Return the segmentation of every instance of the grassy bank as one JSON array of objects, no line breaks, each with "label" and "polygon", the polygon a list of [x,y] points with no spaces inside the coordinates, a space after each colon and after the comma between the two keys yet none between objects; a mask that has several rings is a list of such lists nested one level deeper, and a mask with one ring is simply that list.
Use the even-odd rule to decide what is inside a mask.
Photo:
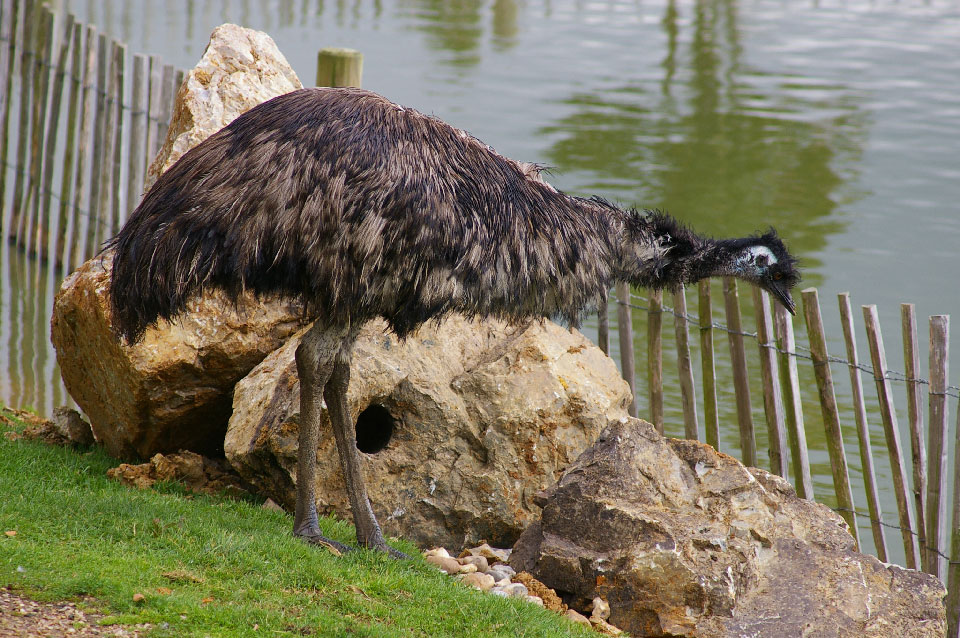
[{"label": "grassy bank", "polygon": [[[552,613],[528,603],[476,592],[456,583],[419,559],[398,561],[364,550],[338,557],[295,540],[290,533],[291,517],[248,502],[186,494],[176,485],[160,485],[157,490],[137,491],[105,478],[105,472],[118,463],[98,449],[76,451],[5,435],[24,426],[6,412],[0,423],[0,532],[16,532],[0,535],[0,586],[12,586],[24,595],[41,600],[85,599],[107,617],[101,622],[119,624],[151,623],[150,636],[477,636],[596,636]],[[328,519],[320,522],[326,534],[343,542],[353,542],[353,528],[345,523]],[[418,554],[412,545],[401,543],[398,547],[409,554]]]}]

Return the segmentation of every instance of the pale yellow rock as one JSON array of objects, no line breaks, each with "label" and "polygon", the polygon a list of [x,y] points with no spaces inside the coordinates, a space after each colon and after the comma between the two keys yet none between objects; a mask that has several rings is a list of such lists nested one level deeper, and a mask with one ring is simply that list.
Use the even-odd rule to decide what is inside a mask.
[{"label": "pale yellow rock", "polygon": [[488,591],[493,588],[495,584],[492,576],[477,572],[462,575],[461,580],[464,583],[482,591]]},{"label": "pale yellow rock", "polygon": [[160,152],[149,168],[145,182],[145,190],[188,150],[247,110],[269,99],[303,87],[296,74],[270,36],[265,33],[231,24],[225,24],[215,28],[199,64],[188,72],[178,92],[176,104],[166,139]]}]

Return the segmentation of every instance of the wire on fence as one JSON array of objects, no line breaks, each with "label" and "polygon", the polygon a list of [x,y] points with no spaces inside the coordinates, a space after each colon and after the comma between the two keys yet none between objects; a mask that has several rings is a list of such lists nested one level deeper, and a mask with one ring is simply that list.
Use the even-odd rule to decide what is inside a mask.
[{"label": "wire on fence", "polygon": [[[859,363],[855,364],[845,359],[834,356],[827,356],[828,362],[847,365],[868,374],[876,380],[880,380],[872,367]],[[892,381],[917,383],[929,386],[930,382],[926,379],[909,377],[903,373],[895,371],[888,370],[885,378]],[[663,305],[661,312],[683,319],[700,326],[704,329],[698,316],[690,312],[679,313],[669,306]],[[808,360],[815,361],[811,355],[781,349],[773,342],[758,344],[762,347],[771,349],[779,353]],[[710,326],[728,333],[757,339],[757,332],[736,331],[716,321],[711,321]],[[931,394],[942,395],[960,399],[960,386],[947,386],[946,391],[942,393],[932,391]],[[617,299],[616,303],[624,305],[637,310],[650,311],[650,307],[623,301]],[[649,301],[646,297],[631,292],[630,296],[631,300]],[[796,348],[810,352],[810,350],[798,344]],[[958,392],[950,392],[951,389]]]}]

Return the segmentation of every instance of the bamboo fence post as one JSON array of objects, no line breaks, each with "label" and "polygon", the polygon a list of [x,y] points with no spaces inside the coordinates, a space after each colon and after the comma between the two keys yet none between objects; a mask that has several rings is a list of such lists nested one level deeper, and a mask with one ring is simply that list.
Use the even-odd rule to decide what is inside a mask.
[{"label": "bamboo fence post", "polygon": [[779,304],[774,304],[775,329],[778,351],[778,364],[788,438],[790,446],[795,488],[799,497],[813,500],[814,496],[802,410],[792,317],[784,307]]},{"label": "bamboo fence post", "polygon": [[749,384],[742,330],[742,325],[736,279],[727,275],[722,279],[728,330],[728,338],[734,376],[734,385],[743,461],[746,466],[757,467],[756,441],[752,416]]},{"label": "bamboo fence post", "polygon": [[[51,204],[53,189],[54,160],[56,151],[62,103],[63,86],[65,81],[67,61],[70,54],[75,16],[69,13],[65,20],[63,34],[58,55],[50,99],[49,116],[47,122],[46,142],[41,189],[42,194],[41,198],[39,228],[40,226],[38,255],[45,259],[49,257],[49,245],[52,210]],[[56,255],[56,246],[53,253]]]},{"label": "bamboo fence post", "polygon": [[[91,183],[89,166],[93,160],[90,155],[94,124],[96,117],[97,94],[93,83],[96,79],[97,63],[99,58],[98,35],[95,27],[88,24],[85,28],[84,62],[81,80],[81,96],[74,190],[73,196],[74,206],[73,216],[75,221],[71,253],[71,267],[75,268],[91,255],[96,221],[90,190]],[[86,217],[86,224],[81,233],[81,217]]]},{"label": "bamboo fence post", "polygon": [[104,148],[105,128],[107,112],[106,91],[108,72],[108,46],[109,42],[106,35],[102,33],[98,35],[97,48],[97,75],[94,90],[96,98],[96,105],[93,138],[89,202],[89,219],[86,255],[94,254],[105,221],[100,217],[103,210],[101,204],[101,185],[104,168]]},{"label": "bamboo fence post", "polygon": [[160,106],[157,119],[157,124],[158,128],[157,132],[158,140],[156,153],[159,153],[166,140],[167,133],[171,117],[175,99],[179,88],[176,83],[175,71],[173,65],[164,65],[162,71]]},{"label": "bamboo fence post", "polygon": [[19,115],[17,122],[19,131],[18,136],[15,169],[14,189],[8,234],[11,239],[19,242],[21,238],[19,233],[23,214],[25,181],[27,176],[29,141],[30,136],[31,96],[33,68],[35,57],[33,50],[36,27],[35,10],[37,4],[35,0],[26,0],[22,25],[22,47],[20,53],[20,96]]},{"label": "bamboo fence post", "polygon": [[820,406],[826,435],[835,491],[840,515],[847,521],[858,547],[860,543],[856,517],[856,512],[845,455],[842,433],[829,361],[817,290],[813,288],[808,288],[802,291],[803,305],[815,376],[818,389]]},{"label": "bamboo fence post", "polygon": [[126,207],[121,211],[121,223],[125,221],[128,216],[139,202],[144,182],[145,166],[147,155],[147,120],[149,79],[148,74],[148,60],[146,56],[141,54],[134,54],[133,59],[133,70],[130,141],[128,150],[127,189]]},{"label": "bamboo fence post", "polygon": [[123,145],[124,133],[123,100],[125,93],[125,65],[127,46],[120,42],[114,42],[113,50],[113,71],[116,75],[114,97],[115,102],[112,110],[115,117],[115,132],[113,138],[112,161],[110,165],[112,173],[110,178],[111,190],[110,194],[111,204],[111,215],[110,236],[116,235],[119,231],[122,220],[121,198],[124,190],[121,181],[121,177],[123,158]]},{"label": "bamboo fence post", "polygon": [[772,319],[769,308],[769,297],[767,293],[754,285],[753,290],[757,329],[757,338],[760,360],[766,422],[768,431],[770,468],[772,472],[785,478],[789,476],[788,471],[786,434],[784,424],[784,410],[781,397],[780,383],[776,371],[777,364]]},{"label": "bamboo fence post", "polygon": [[903,464],[902,449],[890,381],[886,374],[887,370],[885,354],[876,306],[871,304],[862,307],[867,333],[884,430],[890,459],[901,529],[905,550],[907,568],[917,569],[919,565],[918,558],[919,549],[914,525],[913,514],[907,492],[909,488],[905,469]]},{"label": "bamboo fence post", "polygon": [[[108,66],[104,110],[104,135],[102,164],[99,177],[100,185],[100,194],[99,210],[103,225],[108,236],[115,234],[114,228],[118,222],[113,217],[112,210],[114,187],[112,182],[114,176],[113,163],[115,146],[119,146],[118,136],[119,130],[117,118],[120,113],[116,107],[116,103],[118,92],[118,83],[120,75],[117,68],[117,51],[119,44],[116,40],[109,43],[109,52],[107,56]],[[106,238],[101,236],[99,244]]]},{"label": "bamboo fence post", "polygon": [[647,336],[647,360],[649,405],[651,421],[659,433],[663,435],[664,429],[663,396],[662,335],[662,305],[663,293],[661,289],[650,290],[649,301]]},{"label": "bamboo fence post", "polygon": [[926,512],[926,453],[923,439],[922,424],[921,391],[918,381],[920,374],[919,347],[917,337],[917,329],[914,304],[901,304],[901,322],[906,376],[908,419],[912,455],[913,487],[921,567],[926,572],[931,573],[926,548],[927,533],[925,528],[927,519]]},{"label": "bamboo fence post", "polygon": [[926,494],[927,500],[926,551],[927,557],[925,571],[942,579],[940,552],[942,545],[942,523],[946,521],[946,485],[948,446],[948,414],[946,396],[948,377],[949,331],[949,316],[945,315],[930,316],[929,325],[930,334],[929,351],[930,383],[929,390],[929,432],[928,439],[929,481]]},{"label": "bamboo fence post", "polygon": [[8,156],[8,129],[13,78],[16,59],[17,25],[20,4],[19,0],[3,0],[2,11],[0,18],[0,72],[4,73],[0,88],[2,95],[0,99],[0,145],[0,234],[4,231],[4,223],[6,216],[3,205],[6,200],[6,183]]},{"label": "bamboo fence post", "polygon": [[709,278],[699,281],[698,287],[699,307],[698,311],[700,322],[699,326],[701,349],[701,368],[703,380],[705,434],[707,443],[719,451],[719,424],[716,386],[711,299],[711,286]]},{"label": "bamboo fence post", "polygon": [[860,455],[872,532],[878,559],[887,563],[887,550],[876,478],[873,461],[873,455],[862,385],[859,373],[859,364],[851,305],[848,292],[838,294],[839,306],[844,337],[853,397],[855,420],[857,429]]},{"label": "bamboo fence post", "polygon": [[598,346],[604,354],[609,355],[609,324],[608,301],[608,294],[605,290],[598,309]]},{"label": "bamboo fence post", "polygon": [[324,48],[318,52],[316,85],[322,87],[360,87],[362,81],[363,55],[359,51],[343,48]]},{"label": "bamboo fence post", "polygon": [[159,127],[159,115],[163,88],[162,83],[162,63],[157,55],[149,56],[149,80],[148,95],[147,132],[145,149],[146,157],[146,163],[148,167],[156,155],[162,142],[158,135]]},{"label": "bamboo fence post", "polygon": [[[960,454],[954,454],[954,476],[952,498],[952,518],[950,544],[950,559],[948,565],[946,606],[948,627],[947,636],[951,638],[956,638],[960,629]],[[955,437],[955,450],[960,450],[960,408],[957,412],[957,421],[954,433]]]},{"label": "bamboo fence post", "polygon": [[[70,86],[67,109],[66,132],[60,190],[60,200],[57,242],[55,249],[55,258],[59,264],[70,271],[66,253],[69,222],[78,218],[69,215],[72,180],[74,170],[78,107],[80,101],[81,87],[82,52],[81,38],[83,34],[83,25],[74,22],[71,39]],[[74,222],[71,232],[75,238],[78,233],[78,225]],[[71,253],[70,260],[76,259]]]},{"label": "bamboo fence post", "polygon": [[635,380],[635,358],[633,346],[632,315],[630,305],[630,294],[629,283],[621,282],[616,285],[618,301],[617,315],[618,319],[618,330],[622,375],[629,385],[631,394],[631,402],[628,407],[628,414],[637,417],[637,406]]},{"label": "bamboo fence post", "polygon": [[685,438],[699,440],[700,436],[696,408],[696,397],[689,342],[687,311],[684,286],[678,284],[673,291],[674,318],[675,334],[677,345],[678,367],[684,422]]}]

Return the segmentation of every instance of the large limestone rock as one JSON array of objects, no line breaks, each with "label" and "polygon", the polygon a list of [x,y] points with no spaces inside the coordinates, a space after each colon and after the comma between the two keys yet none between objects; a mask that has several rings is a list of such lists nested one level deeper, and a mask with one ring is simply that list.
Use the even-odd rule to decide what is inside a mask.
[{"label": "large limestone rock", "polygon": [[251,297],[236,308],[215,292],[190,301],[188,311],[171,323],[163,322],[156,328],[150,328],[141,342],[132,346],[120,343],[112,331],[106,293],[113,256],[109,254],[89,260],[65,280],[55,300],[51,332],[65,386],[89,419],[96,438],[112,455],[124,458],[149,458],[155,454],[187,449],[210,455],[220,455],[231,408],[231,392],[234,384],[303,325],[303,313],[294,303],[275,301],[261,304]]},{"label": "large limestone rock", "polygon": [[543,507],[542,519],[526,530],[515,546],[510,562],[517,571],[525,570],[565,595],[568,602],[580,608],[597,595],[609,602],[611,623],[638,636],[789,638],[807,636],[846,638],[941,637],[945,633],[944,588],[935,577],[884,563],[858,552],[843,520],[829,508],[797,497],[788,482],[762,470],[749,468],[699,442],[664,439],[646,422],[628,418],[611,422],[597,442],[563,473],[561,480],[536,498]]},{"label": "large limestone rock", "polygon": [[146,190],[187,151],[249,109],[271,98],[302,88],[302,84],[270,36],[265,33],[231,24],[225,24],[216,28],[198,65],[189,71],[178,93],[169,129],[162,149],[148,170],[145,182]]},{"label": "large limestone rock", "polygon": [[[457,547],[483,539],[507,547],[539,513],[532,495],[555,481],[561,470],[594,440],[609,415],[623,416],[630,392],[612,361],[579,333],[566,331],[550,321],[517,328],[493,321],[473,322],[453,315],[438,325],[428,324],[404,343],[385,333],[385,323],[375,322],[365,326],[355,347],[348,400],[353,418],[358,419],[358,447],[371,453],[361,455],[372,505],[385,531],[422,545]],[[299,389],[294,358],[300,335],[269,356],[235,387],[234,409],[225,443],[225,454],[239,474],[263,493],[293,508],[299,410]],[[322,512],[350,516],[335,444],[324,412],[319,449],[318,509]]]},{"label": "large limestone rock", "polygon": [[[231,408],[231,391],[234,383],[304,324],[302,311],[288,302],[247,299],[235,309],[213,293],[191,303],[189,311],[175,322],[150,329],[142,342],[130,348],[118,343],[111,330],[106,294],[112,255],[92,258],[64,281],[55,301],[51,335],[66,388],[88,416],[96,437],[116,456],[149,458],[156,453],[187,449],[207,454],[219,453]],[[151,168],[148,185],[187,150],[226,125],[244,111],[268,99],[302,86],[269,35],[229,24],[216,28],[200,63],[188,75],[179,92],[166,142]]]}]

